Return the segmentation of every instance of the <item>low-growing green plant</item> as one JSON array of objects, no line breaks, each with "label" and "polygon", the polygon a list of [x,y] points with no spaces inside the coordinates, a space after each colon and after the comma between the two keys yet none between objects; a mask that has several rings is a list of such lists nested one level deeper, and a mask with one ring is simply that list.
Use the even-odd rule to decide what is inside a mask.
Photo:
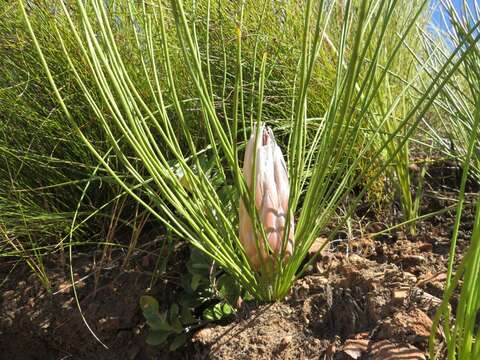
[{"label": "low-growing green plant", "polygon": [[167,341],[168,337],[172,338],[170,348],[173,351],[183,344],[186,340],[185,326],[188,326],[195,322],[190,313],[180,315],[180,311],[178,305],[175,303],[171,306],[169,310],[161,313],[159,311],[159,305],[155,298],[147,295],[141,297],[140,304],[144,316],[150,329],[146,342],[151,345],[160,345]]},{"label": "low-growing green plant", "polygon": [[218,269],[209,257],[202,253],[198,249],[192,248],[190,256],[186,266],[188,271],[180,278],[181,288],[177,297],[167,310],[160,312],[157,300],[151,296],[145,295],[140,298],[140,305],[149,329],[149,333],[146,341],[151,345],[160,345],[168,342],[171,351],[183,345],[194,330],[210,322],[220,321],[226,319],[234,313],[234,307],[242,297],[247,296],[242,291],[237,282],[229,275],[220,269]]}]

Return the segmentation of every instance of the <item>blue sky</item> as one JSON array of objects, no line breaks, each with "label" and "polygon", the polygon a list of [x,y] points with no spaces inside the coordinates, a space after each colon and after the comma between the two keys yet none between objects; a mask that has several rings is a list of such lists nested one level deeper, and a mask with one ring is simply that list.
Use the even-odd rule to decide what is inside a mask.
[{"label": "blue sky", "polygon": [[[439,27],[444,29],[448,24],[446,25],[443,21],[441,14],[442,8],[441,6],[438,6],[435,11],[433,15],[432,21],[434,25],[439,26]],[[463,6],[464,0],[452,0],[452,2],[457,10],[461,12],[463,8]],[[467,2],[470,8],[473,9],[474,2],[479,0],[467,0]],[[440,2],[437,0],[432,0],[432,6],[434,6]]]}]

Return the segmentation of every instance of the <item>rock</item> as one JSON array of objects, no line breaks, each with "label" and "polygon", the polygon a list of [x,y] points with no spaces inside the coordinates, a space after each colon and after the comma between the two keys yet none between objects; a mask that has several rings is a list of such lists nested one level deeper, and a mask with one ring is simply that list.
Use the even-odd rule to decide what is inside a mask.
[{"label": "rock", "polygon": [[417,281],[417,277],[413,274],[409,272],[404,272],[403,274],[406,280],[407,280],[412,283],[416,283]]},{"label": "rock", "polygon": [[397,303],[403,303],[405,299],[409,296],[410,290],[408,287],[404,287],[402,288],[394,289],[392,292],[392,301],[396,302]]},{"label": "rock", "polygon": [[401,261],[404,262],[408,263],[410,265],[418,265],[424,263],[426,260],[424,256],[418,255],[404,255],[402,256],[401,257]]},{"label": "rock", "polygon": [[427,342],[432,324],[431,318],[421,310],[415,307],[415,309],[408,311],[397,312],[393,317],[384,321],[380,326],[378,336],[379,338],[388,339],[392,338],[401,339],[405,341],[417,343],[418,342]]},{"label": "rock", "polygon": [[309,256],[313,256],[323,249],[324,247],[325,246],[326,246],[328,239],[324,237],[318,237],[313,243],[310,248],[308,252]]},{"label": "rock", "polygon": [[430,283],[434,283],[438,282],[442,283],[446,280],[447,276],[446,272],[443,272],[437,273],[433,275],[429,272],[427,273],[419,279],[418,285],[421,285]]},{"label": "rock", "polygon": [[414,288],[411,295],[412,299],[413,300],[414,300],[423,311],[427,311],[427,312],[431,310],[437,309],[440,305],[442,301],[441,299],[423,290],[418,288]]},{"label": "rock", "polygon": [[428,252],[426,251],[431,251],[433,247],[432,243],[425,242],[421,242],[423,243],[418,244],[418,249],[421,251]]},{"label": "rock", "polygon": [[364,339],[349,339],[347,340],[346,340],[342,351],[351,358],[356,360],[361,358],[363,354],[367,352],[370,342],[370,340]]},{"label": "rock", "polygon": [[403,359],[407,360],[426,360],[424,353],[417,348],[411,345],[407,344],[400,344],[394,343],[388,340],[383,340],[373,344],[371,347],[370,356],[369,358],[372,360],[399,360]]},{"label": "rock", "polygon": [[290,335],[286,335],[288,336],[283,337],[280,342],[280,346],[281,348],[285,348],[289,346],[292,341],[293,337]]}]

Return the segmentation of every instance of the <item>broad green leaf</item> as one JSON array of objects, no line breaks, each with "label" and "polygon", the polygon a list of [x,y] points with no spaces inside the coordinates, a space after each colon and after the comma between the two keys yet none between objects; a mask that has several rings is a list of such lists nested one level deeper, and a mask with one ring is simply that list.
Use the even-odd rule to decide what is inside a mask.
[{"label": "broad green leaf", "polygon": [[166,341],[171,332],[158,330],[156,331],[150,331],[146,339],[147,344],[154,346],[159,345],[160,345]]},{"label": "broad green leaf", "polygon": [[145,295],[140,297],[140,304],[142,308],[142,310],[147,309],[150,311],[158,311],[159,309],[159,305],[157,301],[154,297],[147,295]]},{"label": "broad green leaf", "polygon": [[213,313],[216,320],[218,320],[222,319],[224,315],[223,310],[223,304],[221,303],[217,303],[213,308]]},{"label": "broad green leaf", "polygon": [[213,310],[213,308],[207,308],[203,311],[202,316],[205,320],[212,321],[216,320],[215,317]]},{"label": "broad green leaf", "polygon": [[187,339],[187,335],[184,333],[182,333],[174,338],[170,345],[170,350],[173,351],[177,350],[180,347],[184,345]]},{"label": "broad green leaf", "polygon": [[170,321],[172,321],[177,318],[178,318],[179,312],[179,307],[177,303],[173,303],[170,307],[169,316]]},{"label": "broad green leaf", "polygon": [[227,303],[223,303],[222,310],[223,315],[228,316],[234,313],[235,311],[233,307],[229,304]]},{"label": "broad green leaf", "polygon": [[159,310],[159,305],[156,299],[151,296],[145,295],[140,298],[140,305],[145,318],[149,319],[153,319],[159,316],[158,312]]},{"label": "broad green leaf", "polygon": [[231,276],[227,274],[223,274],[218,280],[217,286],[222,297],[226,299],[229,303],[235,303],[241,293],[241,289],[239,285]]},{"label": "broad green leaf", "polygon": [[185,325],[189,325],[195,323],[196,321],[195,317],[193,315],[191,308],[186,306],[182,306],[181,309],[181,322]]},{"label": "broad green leaf", "polygon": [[147,323],[151,329],[155,331],[158,330],[169,332],[173,330],[172,326],[166,321],[165,320],[160,318],[161,317],[157,317],[155,318],[151,318],[147,319]]},{"label": "broad green leaf", "polygon": [[197,274],[193,274],[191,281],[191,286],[192,290],[196,291],[203,277],[201,275]]}]

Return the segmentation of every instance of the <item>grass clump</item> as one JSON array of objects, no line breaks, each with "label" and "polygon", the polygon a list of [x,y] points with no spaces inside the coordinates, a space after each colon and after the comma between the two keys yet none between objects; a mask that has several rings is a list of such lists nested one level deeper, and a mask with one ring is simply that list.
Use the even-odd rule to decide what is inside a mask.
[{"label": "grass clump", "polygon": [[[49,280],[44,267],[44,256],[56,252],[65,252],[65,243],[74,221],[75,237],[72,241],[77,245],[88,244],[96,246],[96,242],[105,242],[111,228],[111,217],[118,218],[117,223],[129,232],[132,202],[122,203],[124,197],[120,188],[104,170],[98,167],[98,161],[81,141],[74,129],[65,121],[51,90],[44,86],[48,82],[31,38],[24,23],[19,6],[15,2],[1,1],[0,8],[3,20],[0,26],[0,225],[2,232],[0,243],[0,257],[6,261],[25,260],[48,288]],[[42,42],[49,45],[44,54],[57,73],[56,80],[60,82],[68,103],[80,125],[85,128],[98,148],[109,151],[105,139],[95,126],[85,126],[92,122],[92,113],[83,99],[75,96],[80,90],[66,69],[68,64],[51,42],[55,21],[53,8],[46,2],[36,2],[28,5],[32,23],[42,32],[37,33]],[[116,158],[109,155],[105,160],[115,167]],[[84,79],[88,79],[88,74],[84,74]]]},{"label": "grass clump", "polygon": [[[100,1],[69,3],[58,2],[60,24],[68,24],[75,40],[70,44],[55,24],[56,40],[95,119],[95,127],[101,129],[121,167],[138,186],[141,196],[121,177],[122,173],[106,161],[104,151],[96,145],[74,116],[43,50],[45,45],[37,38],[25,7],[23,12],[53,90],[69,124],[110,175],[118,184],[167,228],[208,255],[257,299],[270,300],[281,298],[287,294],[294,279],[301,273],[303,260],[316,237],[334,215],[339,204],[359,181],[355,177],[360,160],[369,152],[373,154],[367,169],[388,149],[385,163],[374,171],[369,186],[399,153],[432,103],[463,58],[450,58],[422,95],[414,100],[398,119],[384,132],[382,127],[397,108],[397,99],[384,105],[385,111],[379,115],[374,112],[373,103],[398,57],[408,35],[422,14],[424,3],[416,9],[389,51],[384,51],[387,35],[399,5],[399,1],[346,1],[336,56],[336,75],[326,109],[312,116],[309,111],[309,91],[317,61],[324,53],[323,45],[337,4],[306,2],[301,9],[303,20],[300,56],[292,85],[292,106],[284,118],[289,134],[286,149],[290,189],[285,234],[289,234],[290,218],[296,217],[295,244],[292,255],[284,261],[286,238],[274,265],[275,272],[253,269],[238,238],[237,204],[240,197],[245,201],[257,235],[257,243],[269,248],[264,229],[241,171],[239,155],[253,124],[258,127],[269,120],[264,108],[269,74],[267,66],[268,53],[263,53],[254,87],[253,113],[249,117],[246,111],[244,94],[252,86],[245,86],[243,56],[244,17],[249,4],[238,3],[234,9],[236,23],[227,23],[223,12],[214,20],[213,12],[204,24],[195,22],[195,8],[178,0],[138,6],[130,2],[126,8],[132,34],[130,51],[138,54],[142,66],[133,71],[124,51],[114,40],[124,32],[116,27],[117,10]],[[210,30],[213,23],[235,30],[236,55],[231,108],[224,106],[225,93],[217,94],[213,85],[210,57],[222,58],[222,54],[210,54]],[[194,94],[192,98],[182,99],[171,59],[178,51],[178,45]],[[357,148],[363,125],[373,113],[380,126]],[[148,84],[148,94],[143,94],[137,86],[137,79],[143,79],[140,84]],[[93,84],[86,82],[81,75],[86,72],[92,74]],[[196,137],[207,139],[206,146],[199,149]],[[213,160],[206,165],[200,160],[203,153]],[[312,129],[307,126],[313,117],[318,124]],[[227,82],[229,66],[221,69]],[[175,25],[175,33],[166,30],[171,23]],[[285,13],[287,19],[297,13]],[[365,194],[365,187],[355,200]],[[393,141],[402,133],[401,141]],[[201,24],[204,32],[197,31]],[[352,157],[354,148],[359,152]]]}]

